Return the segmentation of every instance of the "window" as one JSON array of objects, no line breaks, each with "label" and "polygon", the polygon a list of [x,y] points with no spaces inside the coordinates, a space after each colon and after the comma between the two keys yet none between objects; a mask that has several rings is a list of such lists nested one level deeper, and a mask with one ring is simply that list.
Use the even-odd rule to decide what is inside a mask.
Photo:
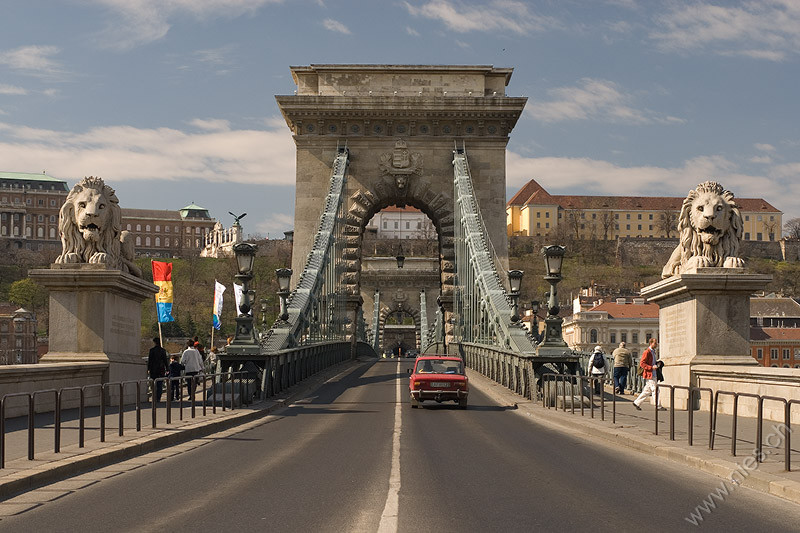
[{"label": "window", "polygon": [[762,221],[762,216],[760,215],[757,216],[757,221]]},{"label": "window", "polygon": [[615,224],[614,226],[615,230],[619,230],[619,224]]},{"label": "window", "polygon": [[141,231],[141,225],[139,224],[136,225],[136,230],[137,232]]},{"label": "window", "polygon": [[545,218],[549,218],[550,213],[549,212],[545,212]]},{"label": "window", "polygon": [[770,216],[770,221],[774,221],[774,216]]},{"label": "window", "polygon": [[612,344],[616,344],[616,332],[610,332],[610,343]]},{"label": "window", "polygon": [[630,214],[626,214],[626,219],[629,220],[630,220],[631,216]]},{"label": "window", "polygon": [[749,232],[745,232],[744,237],[745,240],[750,240],[750,234]]},{"label": "window", "polygon": [[593,213],[592,215],[592,219],[596,219],[596,213]]},{"label": "window", "polygon": [[387,229],[387,221],[383,221],[382,225],[383,229]]},{"label": "window", "polygon": [[642,229],[642,225],[640,224],[636,225],[638,226],[637,228],[640,232]]},{"label": "window", "polygon": [[541,216],[541,212],[538,212],[537,210],[536,214],[536,218],[540,218]]},{"label": "window", "polygon": [[174,226],[174,231],[175,233],[179,233],[179,228],[178,226]]},{"label": "window", "polygon": [[161,245],[161,241],[160,237],[155,237],[155,245],[156,247],[160,247]]},{"label": "window", "polygon": [[37,202],[37,206],[44,206],[44,199],[38,199]]},{"label": "window", "polygon": [[32,216],[31,214],[27,214],[25,217],[25,219],[27,222],[31,222],[32,220]]},{"label": "window", "polygon": [[637,217],[638,220],[641,220],[642,218],[642,214],[638,214]]},{"label": "window", "polygon": [[771,348],[770,351],[770,358],[773,359],[778,359],[778,349],[776,348]]},{"label": "window", "polygon": [[536,226],[537,230],[539,228],[541,228],[541,224],[540,222],[536,222]]},{"label": "window", "polygon": [[630,224],[627,224],[626,226],[626,230],[630,230],[631,229]]},{"label": "window", "polygon": [[55,232],[55,228],[52,228],[52,226],[49,230],[49,238],[52,239],[56,238]]},{"label": "window", "polygon": [[135,243],[138,246],[142,245],[141,244],[141,238],[140,236],[136,236]]},{"label": "window", "polygon": [[761,348],[757,348],[757,359],[762,360],[763,358],[763,349]]},{"label": "window", "polygon": [[404,229],[410,229],[410,222],[407,221],[406,224],[406,228]]},{"label": "window", "polygon": [[37,216],[37,221],[39,222],[43,222],[44,220],[44,215],[41,215],[41,214]]},{"label": "window", "polygon": [[40,225],[37,229],[37,237],[39,238],[43,238],[44,236],[44,228],[41,226]]},{"label": "window", "polygon": [[165,238],[165,247],[169,247],[170,245],[170,240],[169,238]]},{"label": "window", "polygon": [[649,230],[652,231],[653,231],[653,225],[649,225]]},{"label": "window", "polygon": [[786,348],[785,347],[782,351],[782,359],[789,359],[790,357],[790,349]]},{"label": "window", "polygon": [[132,227],[131,224],[127,224],[126,229],[129,231],[131,231]]},{"label": "window", "polygon": [[165,226],[164,229],[165,232],[168,233],[170,232],[170,228],[169,226]]},{"label": "window", "polygon": [[545,228],[550,228],[549,222],[546,222],[545,224]]},{"label": "window", "polygon": [[190,227],[186,227],[185,230],[186,230],[185,233],[187,234],[191,234],[191,229]]},{"label": "window", "polygon": [[160,225],[156,225],[155,228],[155,232],[160,232]]},{"label": "window", "polygon": [[632,343],[634,344],[638,344],[639,340],[638,339],[638,332],[632,332]]},{"label": "window", "polygon": [[762,239],[762,233],[758,232],[756,236],[756,240],[759,241],[763,240]]},{"label": "window", "polygon": [[651,337],[652,339],[652,334],[648,332],[647,332],[645,336],[645,343],[648,344],[649,344]]},{"label": "window", "polygon": [[398,229],[399,225],[398,221],[394,221],[394,229]]},{"label": "window", "polygon": [[26,205],[31,206],[32,204],[32,199],[30,198],[26,198]]},{"label": "window", "polygon": [[145,227],[145,231],[148,232],[152,231],[151,230],[151,227],[148,223]]},{"label": "window", "polygon": [[50,205],[51,207],[55,207],[56,205],[56,201],[55,199],[51,199],[50,201]]},{"label": "window", "polygon": [[749,215],[745,215],[745,221],[749,221]]},{"label": "window", "polygon": [[653,214],[649,214],[649,220],[653,220]]},{"label": "window", "polygon": [[621,342],[627,342],[627,333],[625,332],[621,332],[620,334]]},{"label": "window", "polygon": [[418,230],[422,228],[422,224],[419,220],[417,223],[417,228],[415,229],[419,229]]},{"label": "window", "polygon": [[55,215],[51,215],[50,217],[50,221],[51,223],[55,223],[56,222],[56,218]]},{"label": "window", "polygon": [[598,333],[596,329],[591,329],[590,332],[590,343],[595,344],[598,342]]}]

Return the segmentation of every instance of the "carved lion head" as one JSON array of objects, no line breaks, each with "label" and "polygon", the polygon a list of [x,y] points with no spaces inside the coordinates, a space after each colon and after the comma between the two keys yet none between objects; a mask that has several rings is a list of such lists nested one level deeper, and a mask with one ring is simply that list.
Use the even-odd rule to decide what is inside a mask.
[{"label": "carved lion head", "polygon": [[63,248],[62,253],[57,259],[56,263],[106,263],[109,268],[119,268],[120,253],[121,213],[118,200],[114,190],[97,177],[86,177],[70,191],[60,212],[59,226]]}]

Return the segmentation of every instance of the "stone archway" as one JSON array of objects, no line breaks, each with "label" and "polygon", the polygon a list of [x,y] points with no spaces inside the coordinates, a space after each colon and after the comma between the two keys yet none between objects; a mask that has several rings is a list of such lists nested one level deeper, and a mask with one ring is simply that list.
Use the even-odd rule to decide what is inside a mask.
[{"label": "stone archway", "polygon": [[[419,310],[412,306],[394,306],[382,306],[379,316],[379,321],[380,343],[384,350],[393,345],[393,340],[387,330],[387,319],[394,314],[401,312],[410,315],[414,321],[413,332],[413,342],[408,342],[409,346],[405,348],[419,349],[420,343],[420,327],[422,327]],[[405,337],[404,332],[401,332],[401,336]],[[395,353],[393,349],[390,353]]]}]

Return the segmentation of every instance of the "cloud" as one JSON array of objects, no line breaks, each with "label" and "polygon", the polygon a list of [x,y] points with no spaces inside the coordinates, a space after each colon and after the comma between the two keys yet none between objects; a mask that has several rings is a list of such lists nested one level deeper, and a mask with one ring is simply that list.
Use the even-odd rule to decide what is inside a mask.
[{"label": "cloud", "polygon": [[757,150],[761,151],[770,152],[775,152],[776,149],[773,145],[765,143],[758,143],[754,144],[754,146]]},{"label": "cloud", "polygon": [[755,156],[748,159],[748,161],[749,161],[756,164],[769,164],[772,162],[772,158],[768,156]]},{"label": "cloud", "polygon": [[481,3],[471,4],[455,0],[431,0],[419,6],[415,6],[408,2],[403,3],[411,16],[437,20],[444,23],[446,27],[453,31],[464,33],[472,31],[495,32],[509,31],[520,36],[561,26],[555,18],[537,15],[531,12],[526,2],[512,0],[494,0],[487,3]]},{"label": "cloud", "polygon": [[414,29],[408,26],[406,26],[406,33],[412,36],[419,37],[420,35],[421,34]]},{"label": "cloud", "polygon": [[794,0],[748,0],[736,6],[724,6],[701,2],[686,5],[682,3],[673,4],[672,10],[655,18],[658,29],[651,32],[650,36],[662,50],[688,53],[707,52],[731,56],[741,56],[772,61],[781,61],[800,52],[800,5]]},{"label": "cloud", "polygon": [[125,50],[161,39],[167,34],[171,27],[170,20],[186,14],[201,20],[221,16],[232,18],[254,13],[265,5],[283,2],[280,0],[157,0],[89,0],[108,9],[109,18],[105,29],[98,34],[100,39],[107,47]]},{"label": "cloud", "polygon": [[631,124],[664,123],[681,123],[686,121],[676,117],[659,115],[655,113],[635,109],[628,104],[633,98],[622,91],[616,83],[601,79],[583,78],[576,86],[548,89],[549,101],[531,99],[526,106],[526,113],[532,118],[547,123],[574,120],[598,119]]},{"label": "cloud", "polygon": [[57,55],[60,51],[59,47],[46,45],[32,45],[20,47],[10,50],[0,52],[0,65],[5,65],[13,69],[22,73],[34,76],[50,78],[63,75],[64,71],[60,63],[52,59],[52,56]]},{"label": "cloud", "polygon": [[27,95],[27,90],[21,87],[14,86],[5,84],[0,84],[0,95]]},{"label": "cloud", "polygon": [[553,157],[529,158],[508,150],[506,160],[507,186],[520,187],[534,177],[550,194],[568,194],[644,196],[671,196],[682,197],[702,181],[713,179],[721,183],[738,197],[763,198],[788,214],[800,215],[793,199],[800,191],[796,177],[800,172],[800,163],[790,164],[767,168],[765,175],[754,175],[741,172],[736,164],[721,156],[699,156],[683,162],[680,166],[669,168],[650,166],[625,167],[606,161],[587,158],[573,158]]},{"label": "cloud", "polygon": [[343,34],[350,35],[351,31],[342,23],[333,19],[325,19],[323,22],[323,26],[330,31]]},{"label": "cloud", "polygon": [[293,228],[294,224],[294,218],[292,215],[283,213],[271,213],[268,217],[258,222],[255,227],[256,231],[266,237],[268,234],[271,239],[282,238],[282,232]]},{"label": "cloud", "polygon": [[67,179],[88,175],[98,175],[111,180],[147,180],[151,179],[176,180],[205,180],[218,182],[293,185],[295,181],[295,151],[290,132],[285,127],[272,130],[231,130],[225,121],[209,119],[195,119],[191,124],[204,131],[195,133],[168,128],[145,129],[128,126],[110,126],[93,128],[84,132],[59,131],[33,128],[0,122],[0,158],[9,169],[46,168],[53,175]]}]

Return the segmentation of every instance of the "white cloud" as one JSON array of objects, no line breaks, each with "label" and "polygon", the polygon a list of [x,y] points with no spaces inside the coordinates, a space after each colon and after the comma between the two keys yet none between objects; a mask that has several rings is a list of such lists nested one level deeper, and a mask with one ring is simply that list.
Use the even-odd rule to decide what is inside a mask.
[{"label": "white cloud", "polygon": [[773,145],[765,143],[758,143],[754,144],[754,146],[757,150],[761,151],[770,152],[775,152],[776,149]]},{"label": "white cloud", "polygon": [[60,53],[59,47],[46,45],[32,45],[19,47],[14,49],[0,52],[0,65],[5,65],[13,69],[26,74],[43,77],[56,77],[64,74],[62,66],[51,57]]},{"label": "white cloud", "polygon": [[419,32],[418,32],[414,29],[408,26],[407,25],[406,30],[407,34],[417,37],[420,36]]},{"label": "white cloud", "polygon": [[349,35],[351,34],[351,31],[342,23],[333,19],[325,19],[323,22],[323,26],[328,30],[334,32]]},{"label": "white cloud", "polygon": [[89,0],[108,9],[111,15],[106,27],[99,35],[102,42],[110,48],[127,49],[161,39],[167,34],[171,26],[171,20],[185,14],[191,15],[199,19],[205,19],[217,16],[233,18],[254,13],[265,5],[283,2],[282,0],[102,0]]},{"label": "white cloud", "polygon": [[768,156],[754,156],[750,158],[749,157],[748,161],[756,164],[768,164],[772,163],[772,158]]},{"label": "white cloud", "polygon": [[0,84],[0,95],[27,95],[27,90],[21,87],[4,84]]},{"label": "white cloud", "polygon": [[206,130],[194,133],[168,128],[145,129],[128,126],[111,126],[94,128],[85,132],[75,132],[39,129],[0,122],[0,160],[9,168],[47,168],[51,174],[67,179],[88,175],[98,175],[111,180],[135,180],[156,179],[173,180],[196,179],[223,182],[293,185],[295,181],[295,152],[290,133],[286,127],[272,130],[230,130],[224,121],[196,119],[192,124]]},{"label": "white cloud", "polygon": [[584,78],[576,86],[548,89],[549,101],[530,99],[526,107],[526,113],[534,119],[548,123],[571,120],[599,119],[632,124],[661,123],[681,123],[686,121],[680,118],[669,116],[662,116],[652,112],[639,110],[628,105],[634,98],[623,92],[616,83],[607,80]]},{"label": "white cloud", "polygon": [[255,227],[256,231],[264,236],[268,236],[273,239],[283,237],[282,232],[293,228],[294,224],[294,218],[292,215],[284,213],[275,213],[273,212],[266,218],[256,223]]},{"label": "white cloud", "polygon": [[417,7],[406,1],[405,8],[412,16],[426,18],[443,22],[450,30],[462,33],[473,31],[493,32],[500,31],[509,31],[516,34],[523,35],[556,27],[560,27],[560,23],[552,17],[541,16],[531,12],[526,2],[512,0],[493,0],[487,3],[478,3],[472,4],[455,0],[431,0]]},{"label": "white cloud", "polygon": [[229,121],[222,119],[198,119],[200,118],[190,121],[190,124],[200,129],[208,131],[230,131],[230,125]]},{"label": "white cloud", "polygon": [[733,6],[724,6],[701,2],[691,4],[675,3],[669,12],[655,18],[659,28],[651,33],[650,37],[664,50],[671,51],[692,52],[707,51],[723,55],[735,55],[780,62],[800,52],[800,4],[795,0],[747,0]]},{"label": "white cloud", "polygon": [[506,160],[507,183],[509,187],[520,187],[533,177],[551,194],[567,194],[655,196],[660,195],[682,197],[699,183],[714,178],[738,197],[763,198],[785,213],[800,215],[794,199],[800,192],[800,182],[795,177],[800,174],[800,163],[779,166],[766,169],[766,175],[751,175],[740,172],[736,164],[720,156],[700,156],[683,162],[681,166],[670,168],[650,166],[623,167],[607,161],[585,158],[567,158],[554,157],[528,158],[508,150]]}]

